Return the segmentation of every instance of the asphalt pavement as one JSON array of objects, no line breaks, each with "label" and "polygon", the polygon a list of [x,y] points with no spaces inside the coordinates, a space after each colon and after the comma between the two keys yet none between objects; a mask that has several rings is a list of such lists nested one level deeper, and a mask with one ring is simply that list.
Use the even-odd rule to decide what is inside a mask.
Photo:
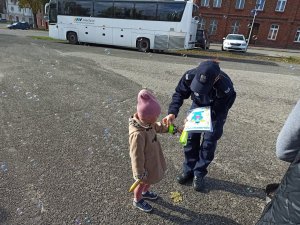
[{"label": "asphalt pavement", "polygon": [[[176,183],[175,178],[180,171],[183,158],[182,150],[177,135],[159,135],[167,162],[168,168],[165,179],[152,187],[160,196],[158,201],[151,203],[155,208],[153,213],[145,214],[132,207],[132,194],[126,192],[133,181],[128,150],[128,118],[136,111],[136,96],[141,87],[147,87],[155,92],[162,106],[162,117],[167,114],[167,109],[172,94],[179,79],[185,71],[197,65],[203,59],[165,54],[143,53],[132,50],[102,46],[71,45],[59,42],[36,40],[31,38],[28,31],[13,31],[8,34],[4,34],[5,29],[0,29],[0,120],[1,124],[0,141],[0,225],[46,225],[131,224],[220,225],[252,225],[257,221],[265,205],[264,186],[272,182],[279,182],[288,165],[276,159],[275,152],[276,137],[288,114],[298,99],[300,86],[299,66],[289,64],[270,62],[257,62],[221,61],[221,68],[232,77],[237,93],[237,99],[230,113],[224,129],[224,134],[218,144],[216,157],[210,167],[207,179],[208,193],[195,193],[190,184],[180,185]],[[186,101],[175,123],[181,124],[191,102]],[[171,198],[172,191],[183,197],[177,202]]]}]

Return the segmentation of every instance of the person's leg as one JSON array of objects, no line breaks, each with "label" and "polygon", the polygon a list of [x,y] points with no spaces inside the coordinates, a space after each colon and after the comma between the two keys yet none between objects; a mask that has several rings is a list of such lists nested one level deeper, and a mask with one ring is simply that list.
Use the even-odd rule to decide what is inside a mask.
[{"label": "person's leg", "polygon": [[144,189],[145,184],[141,183],[134,189],[134,201],[138,202],[139,201],[142,199],[142,193]]},{"label": "person's leg", "polygon": [[149,212],[153,210],[152,206],[145,201],[144,200],[142,194],[143,191],[146,186],[147,189],[147,184],[142,183],[138,185],[134,191],[134,196],[133,205],[137,208],[145,212]]},{"label": "person's leg", "polygon": [[184,148],[184,156],[185,158],[183,164],[183,168],[182,172],[177,178],[178,183],[183,184],[192,179],[194,175],[193,168],[194,170],[195,165],[199,159],[200,141],[201,137],[201,133],[189,133],[188,136],[187,144]]},{"label": "person's leg", "polygon": [[143,189],[143,193],[147,192],[149,190],[150,186],[149,184],[145,184]]},{"label": "person's leg", "polygon": [[142,196],[143,199],[147,199],[154,200],[158,198],[158,196],[155,192],[149,191],[150,185],[148,184],[146,184],[143,189]]},{"label": "person's leg", "polygon": [[223,127],[225,123],[226,119],[226,115],[219,115],[221,116],[217,117],[216,121],[213,121],[213,132],[206,132],[203,137],[203,139],[201,145],[201,149],[199,153],[199,159],[196,163],[194,169],[194,186],[195,190],[199,191],[203,189],[204,189],[204,182],[203,178],[206,176],[207,172],[207,168],[213,160],[215,155],[215,151],[217,146],[217,141],[219,140],[223,133]]},{"label": "person's leg", "polygon": [[186,174],[192,174],[194,169],[195,165],[199,159],[200,144],[201,134],[202,133],[189,133],[188,136],[187,144],[184,148],[184,154],[185,158],[183,164],[183,172]]}]

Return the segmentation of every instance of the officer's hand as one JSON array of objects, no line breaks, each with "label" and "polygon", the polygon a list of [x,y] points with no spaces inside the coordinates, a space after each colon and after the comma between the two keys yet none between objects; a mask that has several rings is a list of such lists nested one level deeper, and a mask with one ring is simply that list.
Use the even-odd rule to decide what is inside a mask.
[{"label": "officer's hand", "polygon": [[162,119],[162,123],[168,126],[170,126],[172,123],[173,125],[173,123],[175,119],[175,115],[174,114],[170,114],[166,116],[166,117]]}]

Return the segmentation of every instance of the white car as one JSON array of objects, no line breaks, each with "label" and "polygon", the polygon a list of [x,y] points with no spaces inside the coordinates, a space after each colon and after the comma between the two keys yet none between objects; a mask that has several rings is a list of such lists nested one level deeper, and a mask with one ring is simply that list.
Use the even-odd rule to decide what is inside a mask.
[{"label": "white car", "polygon": [[223,38],[222,51],[228,50],[227,51],[231,50],[238,51],[246,52],[247,50],[247,41],[244,36],[245,35],[237,34],[228,34],[226,38]]}]

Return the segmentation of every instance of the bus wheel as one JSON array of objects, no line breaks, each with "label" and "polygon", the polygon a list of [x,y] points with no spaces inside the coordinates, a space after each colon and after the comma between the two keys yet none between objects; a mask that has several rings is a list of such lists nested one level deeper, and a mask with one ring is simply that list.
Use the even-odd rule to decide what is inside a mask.
[{"label": "bus wheel", "polygon": [[69,32],[67,36],[67,38],[70,44],[78,44],[78,40],[77,35],[75,32]]},{"label": "bus wheel", "polygon": [[149,39],[145,38],[139,38],[137,41],[137,45],[138,51],[143,52],[148,52],[150,49],[150,43]]}]

